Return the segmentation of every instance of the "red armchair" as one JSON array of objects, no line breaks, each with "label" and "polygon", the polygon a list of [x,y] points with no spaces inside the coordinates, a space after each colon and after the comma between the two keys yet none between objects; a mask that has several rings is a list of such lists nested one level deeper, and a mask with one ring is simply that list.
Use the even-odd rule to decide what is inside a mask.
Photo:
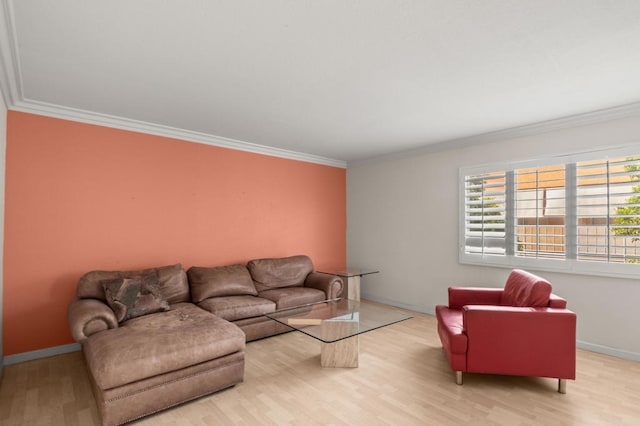
[{"label": "red armchair", "polygon": [[566,309],[566,300],[551,293],[551,284],[542,278],[522,270],[512,270],[503,289],[493,288],[449,287],[449,306],[440,305],[436,306],[438,333],[451,368],[456,372],[456,383],[461,385],[463,372],[558,378],[558,391],[566,394],[566,379],[575,379],[576,341],[576,314]]}]

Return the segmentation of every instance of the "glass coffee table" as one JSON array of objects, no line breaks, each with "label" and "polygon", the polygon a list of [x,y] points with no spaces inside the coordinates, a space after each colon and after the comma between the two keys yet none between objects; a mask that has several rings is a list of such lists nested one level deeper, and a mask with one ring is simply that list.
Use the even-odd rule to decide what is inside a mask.
[{"label": "glass coffee table", "polygon": [[269,318],[316,339],[321,342],[321,367],[358,367],[359,342],[358,338],[360,334],[412,318],[412,316],[393,308],[374,304],[347,299],[335,299],[277,311],[264,315]]}]

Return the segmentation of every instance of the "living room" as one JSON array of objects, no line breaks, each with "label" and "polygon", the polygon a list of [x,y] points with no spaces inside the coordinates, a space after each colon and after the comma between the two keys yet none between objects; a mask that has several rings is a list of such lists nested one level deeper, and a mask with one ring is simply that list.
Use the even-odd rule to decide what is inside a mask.
[{"label": "living room", "polygon": [[[94,101],[98,106],[120,82],[139,103],[122,103],[120,111],[93,109],[91,102],[64,105],[63,101],[90,89],[79,71],[95,71],[94,56],[74,70],[62,55],[57,62],[48,60],[64,37],[46,42],[46,15],[35,6],[3,1],[2,58],[3,64],[1,125],[3,160],[3,243],[0,369],[4,370],[79,352],[67,324],[67,310],[81,275],[92,270],[125,270],[182,263],[184,267],[226,265],[261,258],[308,254],[317,270],[358,266],[381,271],[363,278],[362,298],[414,312],[421,332],[430,333],[422,343],[400,324],[410,363],[419,363],[420,356],[436,359],[427,367],[415,366],[419,376],[432,374],[420,368],[441,368],[442,380],[432,392],[451,382],[444,394],[463,401],[473,382],[486,393],[488,387],[507,393],[543,394],[550,391],[538,382],[477,378],[457,389],[442,351],[419,351],[414,345],[439,346],[433,318],[436,304],[446,303],[449,286],[502,287],[512,267],[460,262],[460,169],[481,164],[500,164],[536,159],[546,162],[569,155],[640,146],[640,89],[634,76],[640,71],[638,19],[640,12],[635,2],[590,2],[581,15],[573,18],[569,8],[548,12],[539,21],[514,18],[512,24],[532,22],[552,41],[567,19],[566,43],[579,35],[585,39],[542,56],[548,67],[558,66],[557,85],[538,86],[533,78],[510,88],[519,94],[490,108],[502,108],[494,117],[516,110],[530,119],[519,122],[515,115],[492,128],[479,123],[470,134],[455,133],[457,121],[482,121],[484,106],[462,96],[474,79],[456,68],[462,89],[449,86],[436,94],[461,101],[445,103],[440,108],[460,110],[448,116],[450,134],[432,135],[429,120],[415,134],[398,132],[398,140],[383,148],[379,138],[363,130],[360,148],[369,154],[358,155],[354,144],[338,156],[343,131],[368,127],[390,138],[375,117],[397,106],[405,108],[415,104],[400,102],[401,82],[376,94],[388,105],[363,118],[353,112],[359,101],[326,113],[326,121],[351,122],[310,138],[314,150],[295,146],[299,123],[293,124],[286,144],[269,146],[257,135],[262,132],[271,137],[305,114],[262,118],[253,112],[260,107],[277,112],[281,99],[271,93],[263,98],[248,88],[245,97],[257,96],[254,106],[240,100],[230,103],[222,81],[213,88],[224,100],[214,113],[194,111],[197,104],[165,103],[166,98],[148,91],[153,84],[164,85],[165,74],[147,81],[95,80],[106,85]],[[602,399],[622,413],[628,404],[614,405],[618,396],[637,403],[638,391],[628,386],[639,378],[640,340],[634,317],[640,272],[612,274],[540,269],[531,269],[548,280],[577,316],[578,378],[568,386],[567,398],[577,398],[598,370],[596,359],[614,363],[631,380],[619,389],[581,397]],[[290,332],[280,348],[274,338],[247,344],[247,359],[254,357],[242,388],[230,389],[213,398],[233,399],[232,391],[250,392],[268,406],[268,387],[257,366],[276,376],[265,350],[294,364],[315,352]],[[361,354],[379,365],[374,353],[381,349],[387,358],[399,354],[385,344],[362,337]],[[284,413],[281,423],[302,423],[300,414],[285,414],[292,395],[273,396]],[[223,103],[243,111],[250,129],[240,139],[240,115],[223,116]],[[205,116],[222,130],[210,134],[186,125]],[[321,382],[330,374],[303,362],[304,377]],[[178,125],[158,119],[190,108],[194,114]],[[380,423],[419,422],[416,418],[389,417],[392,409],[378,406],[384,413]],[[466,4],[472,12],[460,17],[488,19],[498,5],[483,11]],[[294,97],[322,126],[327,125],[316,106]],[[408,17],[423,9],[413,1],[399,24],[420,24]],[[365,381],[366,373],[385,377],[366,365],[357,369],[355,381]],[[368,19],[384,24],[383,13],[362,6]],[[175,84],[164,96],[198,92]],[[512,12],[543,14],[543,5],[531,11],[500,3]],[[599,57],[579,56],[589,43],[602,43],[588,53],[601,52]],[[274,90],[285,93],[290,80],[273,79]],[[517,48],[537,47],[535,36],[516,42]],[[602,372],[600,385],[619,381],[622,377]],[[545,71],[543,65],[524,62],[520,66],[535,68],[526,77]],[[495,72],[503,63],[489,67],[490,55],[475,64]],[[379,330],[383,342],[394,337],[394,326]],[[35,15],[38,19],[42,33],[25,30]],[[350,95],[362,95],[356,71],[349,82],[356,88]],[[261,69],[264,82],[283,69]],[[553,88],[560,95],[544,104],[540,99]],[[631,423],[625,415],[596,423]],[[252,46],[244,47],[263,61],[267,54]],[[139,112],[144,106],[158,114],[147,120]],[[412,371],[395,371],[392,363],[383,366],[406,379]],[[277,4],[300,20],[300,10]],[[507,416],[485,420],[504,424],[514,419]],[[51,74],[32,74],[45,62]],[[537,404],[564,404],[555,394],[553,402],[542,399]],[[248,391],[252,378],[265,389]],[[593,26],[593,40],[579,31]],[[317,74],[309,85],[324,81],[327,77]],[[421,114],[440,114],[421,105]],[[393,125],[402,127],[402,117],[394,116]],[[320,406],[326,409],[333,401],[324,398]],[[429,97],[417,88],[413,97]],[[476,404],[480,398],[477,388],[471,398]],[[502,87],[489,85],[478,94]],[[551,112],[532,107],[537,101]],[[537,422],[525,416],[515,422]],[[82,85],[65,86],[80,78]],[[340,422],[330,417],[318,423]],[[433,143],[414,143],[433,137]],[[411,41],[411,30],[401,34]],[[333,132],[332,142],[321,142]],[[132,24],[107,16],[122,25]],[[61,19],[54,6],[51,15]]]}]

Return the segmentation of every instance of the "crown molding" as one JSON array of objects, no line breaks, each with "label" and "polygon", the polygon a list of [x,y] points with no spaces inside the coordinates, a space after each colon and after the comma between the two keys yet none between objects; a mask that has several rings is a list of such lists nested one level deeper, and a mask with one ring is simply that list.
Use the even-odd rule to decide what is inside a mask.
[{"label": "crown molding", "polygon": [[15,101],[8,109],[17,111],[72,121],[137,132],[187,141],[264,155],[342,168],[346,168],[346,162],[316,155],[276,148],[218,136],[131,119],[51,104],[30,100]]},{"label": "crown molding", "polygon": [[413,149],[385,154],[367,159],[348,161],[348,168],[384,161],[411,157],[453,150],[528,136],[535,135],[568,128],[584,126],[633,116],[640,115],[640,101],[627,104],[563,117],[510,128],[461,138],[446,140],[426,145]]},{"label": "crown molding", "polygon": [[320,156],[256,144],[224,137],[141,121],[83,110],[30,100],[24,100],[13,103],[11,110],[96,125],[149,134],[219,147],[276,157],[342,168],[346,168],[346,162]]}]

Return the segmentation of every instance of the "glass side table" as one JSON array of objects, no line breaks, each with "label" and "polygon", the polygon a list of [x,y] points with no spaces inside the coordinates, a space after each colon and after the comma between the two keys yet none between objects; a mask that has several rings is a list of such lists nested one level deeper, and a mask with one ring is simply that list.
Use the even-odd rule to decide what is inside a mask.
[{"label": "glass side table", "polygon": [[369,269],[348,268],[343,270],[329,271],[316,271],[322,273],[340,276],[341,278],[346,279],[345,283],[347,288],[346,294],[348,299],[359,301],[360,299],[360,280],[362,276],[379,273],[379,270]]}]

